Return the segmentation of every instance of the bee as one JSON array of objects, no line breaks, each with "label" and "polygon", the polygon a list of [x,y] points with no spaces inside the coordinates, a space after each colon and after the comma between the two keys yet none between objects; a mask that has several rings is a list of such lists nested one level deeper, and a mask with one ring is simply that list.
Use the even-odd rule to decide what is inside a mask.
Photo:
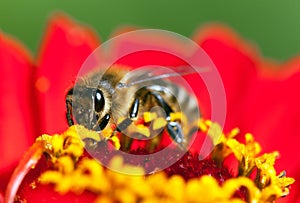
[{"label": "bee", "polygon": [[117,118],[126,117],[126,119],[117,125],[117,131],[124,131],[134,120],[142,116],[143,112],[151,111],[154,107],[158,107],[162,110],[160,114],[165,117],[167,122],[166,129],[173,140],[179,145],[183,145],[185,139],[180,121],[171,121],[170,114],[174,112],[183,112],[188,115],[189,121],[200,116],[197,100],[183,87],[168,80],[172,77],[177,77],[185,75],[194,74],[200,71],[202,72],[205,68],[177,67],[167,68],[159,67],[155,67],[131,70],[113,66],[104,71],[100,69],[92,72],[79,79],[74,86],[67,92],[66,99],[66,114],[67,122],[71,127],[75,122],[90,129],[100,132],[106,128],[117,124]]}]

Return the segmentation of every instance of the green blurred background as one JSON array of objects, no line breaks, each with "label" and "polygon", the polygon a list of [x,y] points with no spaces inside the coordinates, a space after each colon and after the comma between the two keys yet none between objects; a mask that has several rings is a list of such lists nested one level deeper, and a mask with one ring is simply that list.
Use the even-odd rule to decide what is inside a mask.
[{"label": "green blurred background", "polygon": [[260,47],[261,51],[264,56],[274,58],[281,61],[290,58],[300,52],[300,1],[294,0],[248,0],[213,0],[209,1],[193,0],[187,1],[175,0],[171,1],[163,0],[130,0],[126,1],[122,0],[117,1],[99,0],[81,1],[77,0],[69,1],[53,0],[19,1],[13,0],[9,1],[1,0],[0,7],[0,27],[3,31],[12,35],[20,39],[32,52],[36,52],[40,42],[47,19],[53,11],[63,11],[74,17],[78,21],[91,25],[100,35],[102,40],[106,40],[111,32],[120,25],[134,25],[146,28],[154,28],[170,30],[186,36],[191,36],[197,27],[209,22],[222,22],[228,25],[237,31],[245,38],[255,43]]}]

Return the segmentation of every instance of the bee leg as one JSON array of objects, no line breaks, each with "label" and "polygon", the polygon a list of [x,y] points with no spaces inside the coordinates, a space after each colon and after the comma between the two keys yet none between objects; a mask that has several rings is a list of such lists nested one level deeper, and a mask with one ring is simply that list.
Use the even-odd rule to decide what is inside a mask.
[{"label": "bee leg", "polygon": [[167,126],[168,133],[169,133],[171,137],[175,142],[181,146],[184,142],[184,138],[181,126],[178,122],[174,121],[171,121],[170,114],[174,112],[172,109],[163,98],[161,95],[155,92],[152,92],[152,94],[158,103],[164,110],[166,114],[166,120],[168,121]]},{"label": "bee leg", "polygon": [[168,132],[173,140],[178,144],[181,146],[183,144],[184,140],[183,134],[180,124],[177,122],[168,122],[167,127]]},{"label": "bee leg", "polygon": [[110,118],[110,114],[107,114],[99,121],[99,125],[98,125],[101,131],[102,130],[107,126],[107,125],[111,117]]},{"label": "bee leg", "polygon": [[121,132],[125,130],[133,121],[132,120],[136,118],[138,114],[140,100],[137,98],[136,98],[133,103],[129,111],[129,117],[122,121],[122,122],[118,124],[117,129],[117,130]]},{"label": "bee leg", "polygon": [[132,119],[136,118],[138,114],[139,108],[139,104],[140,100],[137,98],[136,98],[133,103],[130,109],[129,113],[129,117]]},{"label": "bee leg", "polygon": [[66,101],[66,105],[67,109],[66,116],[69,127],[70,126],[74,125],[74,122],[72,118],[72,101],[71,103],[70,99],[67,98]]},{"label": "bee leg", "polygon": [[170,120],[170,114],[174,112],[172,109],[163,98],[161,95],[155,92],[151,92],[151,93],[154,97],[160,106],[161,107],[163,108],[166,114],[167,118],[167,120]]},{"label": "bee leg", "polygon": [[[136,97],[132,104],[129,110],[129,114],[127,118],[125,118],[122,122],[117,125],[117,131],[121,132],[125,133],[124,132],[133,121],[136,117],[137,119],[139,108],[140,100],[137,98]],[[130,147],[133,141],[133,139],[127,136],[123,136],[121,137],[121,141],[123,144],[121,147],[123,148],[121,149],[126,151],[126,150],[130,149]]]}]

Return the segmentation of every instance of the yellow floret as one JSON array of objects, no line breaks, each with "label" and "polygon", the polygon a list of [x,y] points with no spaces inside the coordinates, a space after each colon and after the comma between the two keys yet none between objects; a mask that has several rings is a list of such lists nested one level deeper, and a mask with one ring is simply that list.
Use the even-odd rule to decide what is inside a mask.
[{"label": "yellow floret", "polygon": [[163,118],[158,118],[154,120],[153,123],[153,127],[152,125],[153,130],[158,130],[163,128],[167,125],[167,121]]},{"label": "yellow floret", "polygon": [[143,117],[144,117],[144,121],[147,123],[152,121],[153,120],[157,118],[157,114],[154,112],[144,112]]},{"label": "yellow floret", "polygon": [[[89,191],[98,195],[95,202],[104,202],[108,203],[115,202],[143,202],[141,203],[159,202],[208,203],[206,202],[223,203],[247,203],[235,196],[236,191],[242,187],[247,188],[247,202],[256,203],[270,203],[282,196],[289,194],[288,186],[294,182],[294,179],[285,176],[284,171],[277,176],[274,166],[278,152],[275,152],[258,156],[261,150],[260,145],[256,142],[251,134],[245,134],[246,144],[242,144],[233,138],[239,133],[238,129],[234,129],[228,134],[224,134],[220,126],[210,121],[202,121],[197,125],[214,139],[220,137],[219,141],[215,141],[217,145],[212,153],[212,157],[217,156],[226,157],[232,152],[239,162],[239,176],[226,180],[220,186],[215,178],[207,175],[185,181],[182,176],[176,175],[169,177],[163,172],[156,173],[149,175],[145,175],[145,170],[141,167],[125,164],[122,157],[114,157],[111,161],[109,166],[113,171],[105,168],[98,162],[95,159],[83,157],[84,149],[80,139],[81,137],[97,138],[94,133],[79,126],[70,127],[67,131],[59,135],[57,134],[52,136],[44,135],[38,138],[36,142],[42,143],[44,152],[49,155],[52,166],[41,175],[36,184],[53,184],[56,191],[61,194],[72,192],[78,195],[85,191]],[[145,136],[150,136],[150,132],[148,127],[141,124],[129,126],[131,131],[140,133]],[[158,129],[165,125],[166,121],[160,120],[163,118],[154,118],[153,126]],[[117,136],[114,135],[109,137],[118,150],[121,144]],[[254,168],[258,170],[255,180],[250,179],[250,173]]]}]

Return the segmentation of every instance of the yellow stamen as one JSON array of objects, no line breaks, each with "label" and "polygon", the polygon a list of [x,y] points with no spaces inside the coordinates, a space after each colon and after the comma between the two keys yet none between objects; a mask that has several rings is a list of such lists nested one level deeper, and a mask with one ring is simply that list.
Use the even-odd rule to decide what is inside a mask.
[{"label": "yellow stamen", "polygon": [[112,128],[108,127],[106,128],[101,131],[101,135],[105,138],[103,139],[106,139],[112,136],[112,135],[114,131]]},{"label": "yellow stamen", "polygon": [[144,117],[144,121],[147,123],[152,121],[153,120],[157,118],[157,114],[154,112],[144,112],[143,117]]},{"label": "yellow stamen", "polygon": [[61,152],[63,148],[64,138],[61,136],[56,134],[56,136],[55,134],[52,138],[52,148],[54,152],[55,153],[59,153]]},{"label": "yellow stamen", "polygon": [[114,144],[116,150],[119,150],[121,146],[119,138],[115,135],[110,138],[111,140]]},{"label": "yellow stamen", "polygon": [[[238,129],[233,129],[230,133],[224,134],[220,126],[210,121],[203,121],[201,125],[209,127],[206,132],[212,137],[221,136],[216,147],[212,154],[217,154],[224,157],[232,152],[239,162],[239,168],[242,172],[240,177],[230,178],[220,186],[215,178],[205,175],[200,178],[196,178],[184,181],[182,177],[176,175],[169,177],[163,172],[145,176],[143,168],[130,165],[124,163],[122,157],[113,157],[109,166],[123,174],[115,172],[106,169],[94,159],[87,158],[83,158],[83,146],[79,138],[92,136],[88,130],[78,126],[71,127],[65,132],[60,135],[52,135],[54,136],[43,135],[36,140],[44,145],[44,150],[49,156],[52,163],[51,169],[44,172],[39,178],[38,184],[53,184],[56,191],[61,194],[64,194],[71,191],[79,195],[86,190],[94,193],[99,196],[96,201],[101,202],[159,202],[197,202],[202,203],[207,202],[246,203],[234,195],[239,188],[244,187],[247,189],[247,198],[248,202],[258,203],[260,202],[269,203],[274,201],[283,195],[287,195],[289,191],[287,187],[294,182],[294,179],[285,176],[284,171],[277,176],[274,165],[279,152],[275,152],[258,156],[260,152],[260,147],[251,134],[245,134],[246,145],[239,142],[233,137],[238,133]],[[145,136],[150,135],[148,127],[141,124],[136,125],[134,124],[129,128]],[[114,144],[116,148],[120,148],[120,142],[117,136],[114,135],[109,138]],[[250,179],[253,168],[257,169],[257,176],[255,180]],[[160,118],[156,118],[153,125],[162,126]]]},{"label": "yellow stamen", "polygon": [[240,129],[239,128],[236,128],[232,129],[228,135],[229,138],[233,138],[240,133]]},{"label": "yellow stamen", "polygon": [[101,140],[99,134],[95,131],[89,130],[85,128],[84,127],[79,125],[75,125],[74,127],[77,132],[77,135],[79,135],[82,141],[83,140],[87,138],[90,138],[96,141],[100,141]]},{"label": "yellow stamen", "polygon": [[188,124],[188,121],[186,115],[185,115],[181,112],[177,112],[173,113],[170,113],[170,120],[173,121],[178,121],[182,123],[184,125]]},{"label": "yellow stamen", "polygon": [[163,118],[160,117],[160,118],[155,119],[153,123],[153,127],[152,125],[153,130],[158,130],[163,128],[167,125],[167,121]]},{"label": "yellow stamen", "polygon": [[212,122],[208,125],[210,126],[208,132],[207,132],[210,137],[212,140],[215,146],[218,142],[219,144],[219,141],[221,137],[222,133],[222,129],[220,125],[216,123],[212,123]]},{"label": "yellow stamen", "polygon": [[207,132],[208,130],[208,126],[205,124],[204,119],[203,120],[202,118],[198,120],[196,125],[199,129],[199,130],[203,132]]},{"label": "yellow stamen", "polygon": [[150,137],[150,131],[148,127],[141,124],[137,124],[135,129],[137,133],[144,135],[146,137]]}]

